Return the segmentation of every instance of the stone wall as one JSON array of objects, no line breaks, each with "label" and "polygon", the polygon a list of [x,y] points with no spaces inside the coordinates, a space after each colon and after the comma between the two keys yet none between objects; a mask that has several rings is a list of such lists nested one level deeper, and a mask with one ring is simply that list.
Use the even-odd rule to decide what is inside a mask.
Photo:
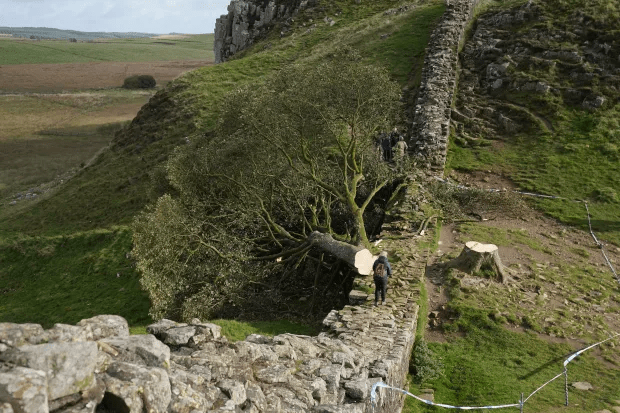
[{"label": "stone wall", "polygon": [[302,10],[317,3],[317,0],[232,0],[228,7],[228,14],[222,16],[216,20],[214,42],[215,63],[221,63],[237,52],[242,50],[253,44],[256,39],[265,34],[268,29],[277,21],[285,22]]},{"label": "stone wall", "polygon": [[[409,358],[414,341],[418,315],[419,283],[424,271],[426,258],[416,255],[410,238],[385,242],[384,248],[394,252],[393,275],[390,280],[386,306],[371,306],[374,297],[362,291],[372,285],[372,276],[359,277],[350,296],[351,305],[330,312],[323,322],[325,331],[314,337],[286,334],[269,337],[252,334],[243,341],[232,343],[222,336],[219,326],[194,319],[190,324],[163,320],[147,327],[148,335],[130,335],[126,320],[116,315],[103,315],[80,321],[76,326],[59,324],[47,330],[36,324],[0,323],[0,413],[46,413],[143,412],[289,412],[371,412],[370,389],[379,379],[395,387],[404,387]],[[395,413],[401,411],[404,396],[398,392],[380,389],[375,412]]]},{"label": "stone wall", "polygon": [[443,175],[447,152],[450,129],[451,109],[457,81],[458,49],[468,24],[474,16],[475,7],[483,0],[446,0],[447,8],[440,22],[433,32],[428,46],[423,69],[421,83],[415,105],[413,121],[410,130],[409,146],[410,150],[418,159],[420,166],[438,175]]}]

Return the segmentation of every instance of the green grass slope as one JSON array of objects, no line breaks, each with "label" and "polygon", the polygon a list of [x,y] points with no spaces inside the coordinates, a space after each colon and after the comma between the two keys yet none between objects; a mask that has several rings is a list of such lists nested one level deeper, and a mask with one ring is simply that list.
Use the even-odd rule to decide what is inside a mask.
[{"label": "green grass slope", "polygon": [[[592,217],[592,228],[605,240],[620,245],[620,154],[620,62],[617,57],[620,47],[620,9],[617,3],[604,0],[551,0],[536,2],[538,9],[535,19],[520,24],[494,29],[501,40],[498,51],[465,66],[469,69],[475,68],[478,77],[484,80],[487,62],[509,64],[499,89],[474,87],[474,93],[461,89],[456,99],[456,107],[460,110],[474,102],[478,107],[478,121],[464,121],[463,132],[455,131],[452,136],[447,169],[492,171],[510,178],[520,189],[543,194],[588,201]],[[587,215],[583,204],[570,201],[545,199],[536,201],[538,207],[560,221],[588,229]],[[485,129],[490,116],[483,113],[485,105],[516,121],[520,128],[512,133],[500,128]],[[595,109],[587,107],[587,103],[597,97],[603,99],[603,104]],[[518,53],[526,47],[532,55],[524,57]],[[548,50],[556,53],[555,58],[543,58]],[[543,88],[536,90],[531,86],[537,84]]]},{"label": "green grass slope", "polygon": [[[275,33],[224,64],[202,68],[185,74],[172,82],[154,96],[140,111],[131,124],[117,134],[111,145],[92,164],[81,170],[71,180],[27,207],[11,209],[3,206],[0,211],[0,275],[2,304],[0,311],[0,321],[38,322],[43,323],[68,322],[92,315],[93,304],[87,300],[92,291],[79,292],[86,280],[96,286],[99,295],[117,296],[120,288],[126,288],[122,293],[133,297],[133,311],[124,312],[122,299],[110,300],[119,306],[103,307],[97,303],[97,311],[130,314],[131,323],[145,323],[148,301],[136,283],[121,284],[123,277],[115,279],[119,266],[127,264],[125,254],[130,248],[126,227],[137,213],[158,195],[157,186],[152,191],[152,182],[161,182],[162,166],[175,146],[186,144],[186,136],[191,140],[209,138],[218,118],[218,108],[227,93],[240,85],[255,82],[287,63],[312,64],[343,45],[355,46],[366,59],[387,66],[396,80],[411,89],[419,83],[419,73],[430,33],[444,10],[443,0],[414,2],[406,11],[393,14],[383,14],[386,10],[410,3],[397,0],[380,0],[356,5],[349,1],[339,0],[327,3],[325,11],[316,10],[296,16],[294,29],[282,39]],[[35,292],[42,279],[76,281],[64,285],[63,295],[53,295],[61,300],[62,307],[53,307],[53,300]],[[74,239],[75,244],[70,250],[52,249],[44,256],[36,252],[45,249],[48,244],[64,237]],[[28,271],[23,272],[16,263],[31,262],[37,275],[30,278]],[[97,238],[100,231],[118,233],[91,245],[89,240]],[[88,265],[93,258],[98,260],[101,271],[93,271]],[[323,17],[329,15],[337,21],[333,27],[323,23]],[[29,245],[22,251],[14,247],[15,243]],[[110,245],[116,237],[120,239],[111,251]],[[129,278],[133,277],[131,270],[124,268]],[[112,230],[118,225],[123,230]]]},{"label": "green grass slope", "polygon": [[106,39],[93,42],[78,42],[72,43],[65,40],[43,40],[39,41],[27,40],[17,40],[10,38],[0,38],[0,65],[36,64],[53,63],[76,63],[105,61],[116,62],[137,62],[179,60],[214,60],[213,45],[213,33],[204,35],[194,35],[184,39],[154,39],[150,38],[124,39]]},{"label": "green grass slope", "polygon": [[[522,392],[526,398],[537,388],[563,371],[563,361],[575,351],[568,344],[549,343],[531,334],[511,332],[491,320],[483,310],[469,310],[467,314],[461,314],[458,322],[461,333],[450,336],[447,343],[430,343],[429,347],[443,366],[440,377],[410,388],[415,395],[422,388],[433,388],[436,402],[457,406],[485,406],[518,403]],[[532,396],[524,405],[524,411],[539,412],[580,412],[607,409],[617,403],[619,392],[620,370],[610,368],[590,352],[580,356],[568,364],[568,384],[580,381],[590,383],[595,387],[590,391],[580,391],[569,387],[569,406],[565,406],[565,396],[564,377],[560,377]],[[428,406],[407,396],[403,413],[436,412],[437,408]],[[611,347],[604,345],[604,351],[615,351]],[[496,411],[489,409],[481,409],[475,411]]]}]

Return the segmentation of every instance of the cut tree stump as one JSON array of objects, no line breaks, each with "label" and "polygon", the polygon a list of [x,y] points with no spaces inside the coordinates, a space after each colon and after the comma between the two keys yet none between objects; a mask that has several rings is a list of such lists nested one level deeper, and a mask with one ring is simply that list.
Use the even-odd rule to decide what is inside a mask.
[{"label": "cut tree stump", "polygon": [[443,268],[456,268],[471,275],[480,270],[482,266],[487,265],[493,269],[497,275],[498,279],[503,283],[507,281],[508,269],[502,263],[498,251],[498,247],[493,244],[483,244],[473,241],[469,241],[465,245],[461,253],[458,257],[443,264]]}]

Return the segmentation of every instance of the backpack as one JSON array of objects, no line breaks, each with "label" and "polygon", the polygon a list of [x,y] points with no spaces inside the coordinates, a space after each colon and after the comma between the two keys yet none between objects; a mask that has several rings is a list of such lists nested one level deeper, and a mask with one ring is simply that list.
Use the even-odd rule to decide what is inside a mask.
[{"label": "backpack", "polygon": [[379,262],[375,268],[374,271],[374,277],[384,277],[385,273],[385,267],[384,263],[380,262]]}]

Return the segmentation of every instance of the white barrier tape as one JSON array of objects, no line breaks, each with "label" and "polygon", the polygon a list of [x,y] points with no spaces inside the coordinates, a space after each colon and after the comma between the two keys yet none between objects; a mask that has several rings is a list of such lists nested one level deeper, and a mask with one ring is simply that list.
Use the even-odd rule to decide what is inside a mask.
[{"label": "white barrier tape", "polygon": [[584,202],[585,207],[587,212],[589,228],[591,234],[598,247],[600,248],[603,255],[608,265],[612,271],[617,281],[620,283],[620,278],[616,272],[615,269],[610,261],[607,256],[603,248],[603,244],[599,241],[593,232],[591,224],[591,222],[589,210],[587,202]]},{"label": "white barrier tape", "polygon": [[372,386],[371,395],[371,401],[374,407],[376,400],[377,395],[376,388],[379,387],[395,390],[415,398],[416,399],[429,405],[453,409],[464,410],[489,409],[496,409],[514,407],[521,407],[520,403],[515,404],[511,404],[491,406],[480,406],[476,407],[466,406],[455,406],[438,403],[433,402],[419,397],[405,390],[389,386],[381,381],[379,381]]},{"label": "white barrier tape", "polygon": [[583,349],[576,352],[567,358],[563,363],[564,367],[566,367],[568,363],[569,363],[578,356],[584,352],[594,347],[613,339],[616,337],[620,336],[620,332],[607,339],[591,345]]},{"label": "white barrier tape", "polygon": [[[526,398],[519,403],[515,404],[498,405],[490,406],[479,406],[475,407],[469,406],[455,406],[432,402],[415,395],[403,389],[396,388],[388,385],[380,381],[374,384],[371,389],[371,401],[373,408],[376,404],[378,387],[394,390],[410,396],[424,403],[429,405],[453,409],[464,410],[487,409],[496,409],[514,407],[518,407],[522,408],[524,403],[536,393],[547,385],[563,375],[566,377],[567,372],[566,367],[568,363],[569,363],[582,353],[594,347],[620,336],[620,332],[608,338],[576,352],[567,358],[563,363],[564,371],[549,380],[535,390]],[[568,394],[567,383],[565,383],[566,391],[566,403],[568,403]]]},{"label": "white barrier tape", "polygon": [[[582,203],[585,205],[587,211],[588,221],[590,233],[598,247],[600,248],[605,260],[610,268],[616,279],[620,284],[620,277],[615,270],[612,264],[608,258],[603,248],[603,244],[599,241],[593,232],[591,225],[590,215],[588,207],[587,201],[581,200],[576,200],[562,197],[558,196],[549,195],[545,195],[527,192],[517,191],[511,191],[514,193],[529,196],[550,199],[558,199]],[[451,184],[447,179],[443,179],[436,176],[435,179],[445,184]],[[490,192],[505,192],[502,190],[491,188],[492,189],[485,189]],[[454,185],[460,189],[472,189],[472,188],[461,185]]]},{"label": "white barrier tape", "polygon": [[537,392],[547,385],[561,376],[562,376],[566,373],[562,372],[542,385],[530,394],[523,402],[525,402],[530,398]]}]

